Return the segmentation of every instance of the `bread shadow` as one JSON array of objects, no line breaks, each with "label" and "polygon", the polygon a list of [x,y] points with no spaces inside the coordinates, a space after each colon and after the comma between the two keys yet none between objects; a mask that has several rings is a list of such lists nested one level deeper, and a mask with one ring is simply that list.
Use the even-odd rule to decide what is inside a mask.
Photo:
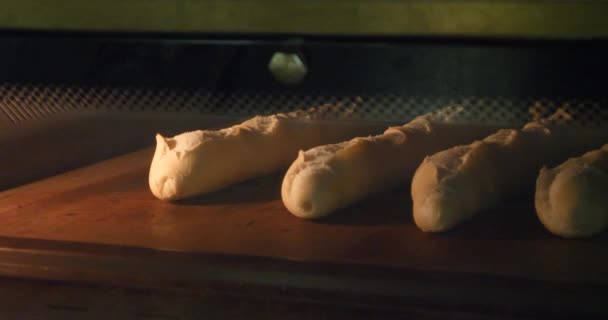
[{"label": "bread shadow", "polygon": [[461,239],[487,239],[532,240],[546,238],[547,234],[536,217],[534,206],[531,199],[521,199],[514,199],[501,203],[490,209],[482,211],[460,225],[451,230],[438,234],[443,237],[455,237]]},{"label": "bread shadow", "polygon": [[276,173],[274,174],[249,180],[233,185],[217,191],[186,199],[173,201],[175,205],[193,206],[223,204],[250,203],[273,201],[281,198],[280,189],[281,184],[284,173]]},{"label": "bread shadow", "polygon": [[[509,199],[494,207],[479,213],[464,223],[446,232],[425,234],[431,237],[473,240],[493,240],[538,241],[563,241],[564,239],[554,235],[547,231],[537,218],[532,197],[527,196]],[[410,225],[414,226],[411,197],[409,186],[403,186],[378,194],[336,212],[328,217],[313,221],[322,224],[345,225]],[[579,242],[590,241],[608,243],[608,231],[599,235],[585,239],[570,239],[566,241]],[[421,235],[425,233],[420,230]]]},{"label": "bread shadow", "polygon": [[411,213],[412,206],[409,186],[401,186],[375,195],[337,211],[329,216],[314,221],[320,223],[339,225],[398,225],[413,224],[413,219]]},{"label": "bread shadow", "polygon": [[534,200],[529,197],[519,197],[510,199],[489,209],[482,211],[464,223],[451,230],[437,234],[439,237],[479,240],[523,240],[521,241],[560,239],[546,230],[537,217],[534,206]]}]

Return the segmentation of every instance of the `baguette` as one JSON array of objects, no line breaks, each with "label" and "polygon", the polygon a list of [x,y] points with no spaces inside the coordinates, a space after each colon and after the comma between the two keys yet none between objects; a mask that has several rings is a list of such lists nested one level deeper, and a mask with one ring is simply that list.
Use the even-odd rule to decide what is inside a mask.
[{"label": "baguette", "polygon": [[149,172],[149,187],[154,196],[162,200],[174,200],[214,191],[239,182],[275,171],[288,166],[300,149],[312,147],[316,145],[340,141],[362,134],[368,134],[373,131],[371,126],[352,126],[343,121],[324,121],[325,115],[332,106],[324,106],[303,111],[267,116],[257,116],[242,123],[231,127],[215,131],[210,130],[186,132],[170,138],[156,134],[157,144]]},{"label": "baguette", "polygon": [[608,227],[608,144],[604,144],[603,148],[588,152],[578,158],[572,158],[552,169],[542,168],[538,177],[536,185],[535,204],[537,215],[542,224],[551,232],[556,235],[567,238],[589,237],[600,233]]},{"label": "baguette", "polygon": [[452,228],[479,212],[489,208],[508,197],[528,191],[532,192],[536,175],[542,164],[559,163],[568,157],[599,146],[605,141],[608,133],[605,128],[592,128],[576,127],[554,122],[552,118],[529,123],[520,130],[500,130],[484,139],[467,145],[453,147],[426,158],[417,170],[412,181],[411,192],[413,203],[413,214],[416,225],[422,230],[428,232],[441,232]]},{"label": "baguette", "polygon": [[326,216],[339,209],[347,206],[369,195],[392,187],[409,179],[424,156],[453,145],[467,142],[486,135],[494,131],[496,127],[460,125],[443,123],[431,113],[414,119],[406,125],[388,128],[383,134],[370,137],[359,137],[342,143],[319,146],[306,151],[300,151],[298,157],[289,168],[283,180],[281,191],[282,200],[286,208],[294,215],[301,218],[310,219]]}]

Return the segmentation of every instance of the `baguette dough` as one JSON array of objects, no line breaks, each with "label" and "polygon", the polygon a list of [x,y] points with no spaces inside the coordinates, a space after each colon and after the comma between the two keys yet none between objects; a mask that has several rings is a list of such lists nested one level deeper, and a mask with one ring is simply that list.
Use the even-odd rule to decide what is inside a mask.
[{"label": "baguette dough", "polygon": [[434,120],[431,115],[417,117],[406,125],[387,129],[383,134],[371,137],[360,137],[342,143],[319,146],[306,151],[300,151],[298,157],[288,170],[284,178],[281,191],[283,203],[290,212],[300,218],[318,218],[330,214],[336,210],[347,206],[369,195],[391,187],[410,179],[415,169],[422,160],[424,156],[453,145],[467,142],[486,135],[494,131],[496,127],[484,126],[472,127],[468,125],[447,124]]},{"label": "baguette dough", "polygon": [[426,158],[417,170],[412,181],[413,214],[416,225],[425,232],[438,232],[450,229],[479,212],[486,209],[511,196],[526,191],[532,191],[535,178],[540,167],[545,164],[560,162],[568,157],[597,147],[605,141],[608,133],[606,128],[573,127],[544,119],[526,124],[522,130],[500,130],[484,139],[468,145],[453,147]]},{"label": "baguette dough", "polygon": [[257,116],[242,123],[231,127],[215,131],[210,130],[186,132],[171,138],[156,135],[157,144],[149,174],[149,186],[152,193],[161,200],[172,200],[185,198],[204,193],[211,192],[248,179],[270,173],[287,166],[297,155],[298,150],[322,144],[340,141],[362,134],[373,132],[372,127],[354,126],[342,121],[320,121],[332,106],[324,106],[305,111],[267,116]]},{"label": "baguette dough", "polygon": [[580,157],[570,159],[553,169],[542,168],[538,177],[536,185],[535,204],[537,215],[542,224],[551,232],[556,235],[567,238],[589,237],[598,234],[608,228],[608,143],[600,149],[588,152]]}]

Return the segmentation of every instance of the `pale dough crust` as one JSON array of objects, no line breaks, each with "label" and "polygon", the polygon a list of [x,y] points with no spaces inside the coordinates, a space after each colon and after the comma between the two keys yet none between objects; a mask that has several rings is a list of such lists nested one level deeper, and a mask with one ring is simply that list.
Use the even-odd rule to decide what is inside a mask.
[{"label": "pale dough crust", "polygon": [[494,131],[496,127],[452,124],[439,122],[428,115],[421,116],[402,126],[389,128],[381,135],[366,137],[359,137],[342,143],[319,146],[306,151],[300,151],[298,158],[292,163],[283,180],[281,191],[283,203],[289,211],[297,217],[310,219],[326,216],[363,198],[401,183],[406,183],[424,157],[444,148],[482,137]]},{"label": "pale dough crust", "polygon": [[373,132],[372,127],[354,126],[342,121],[323,121],[328,107],[321,107],[299,112],[266,116],[257,116],[242,123],[231,127],[215,131],[211,130],[201,130],[183,133],[169,139],[158,134],[156,138],[157,144],[149,174],[149,186],[152,193],[158,198],[164,200],[174,200],[214,191],[239,182],[276,171],[287,166],[297,156],[298,150],[312,147],[321,144],[338,142],[362,134]]},{"label": "pale dough crust", "polygon": [[542,224],[551,232],[556,235],[567,238],[589,237],[600,233],[608,228],[608,143],[600,149],[588,152],[578,158],[572,158],[552,169],[542,168],[538,177],[536,185],[535,204],[537,215]]},{"label": "pale dough crust", "polygon": [[557,124],[545,120],[529,123],[520,130],[501,130],[483,140],[445,150],[424,159],[414,176],[411,189],[414,221],[421,230],[428,232],[438,232],[450,229],[463,222],[479,212],[489,208],[516,194],[532,191],[535,177],[540,167],[546,164],[559,163],[568,157],[597,147],[605,141],[608,133],[606,128],[573,127],[566,124]]}]

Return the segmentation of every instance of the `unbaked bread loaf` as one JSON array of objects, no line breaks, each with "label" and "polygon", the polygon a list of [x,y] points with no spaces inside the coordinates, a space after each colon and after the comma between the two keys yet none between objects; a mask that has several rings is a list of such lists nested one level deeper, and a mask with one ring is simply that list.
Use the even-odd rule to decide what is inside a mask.
[{"label": "unbaked bread loaf", "polygon": [[409,180],[415,169],[425,156],[450,146],[467,142],[486,135],[494,131],[497,127],[461,125],[447,122],[443,115],[430,114],[425,116],[421,116],[402,126],[389,128],[383,134],[370,137],[359,137],[342,143],[319,146],[306,151],[301,151],[286,173],[281,188],[282,200],[287,209],[297,217],[310,219],[326,216],[363,198]]},{"label": "unbaked bread loaf", "polygon": [[538,177],[536,185],[535,204],[537,215],[542,224],[551,232],[556,235],[567,238],[589,237],[600,233],[608,228],[608,143],[600,149],[588,152],[578,158],[572,158],[552,169],[542,168]]},{"label": "unbaked bread loaf", "polygon": [[607,128],[576,127],[571,125],[556,123],[551,119],[546,119],[529,123],[520,130],[501,130],[480,141],[476,141],[468,145],[457,146],[440,152],[425,159],[417,170],[412,181],[411,191],[413,202],[413,214],[416,225],[425,232],[438,232],[450,229],[468,219],[477,213],[489,208],[514,195],[533,191],[534,181],[541,166],[559,163],[569,157],[597,147],[606,141],[608,133]]},{"label": "unbaked bread loaf", "polygon": [[235,126],[215,131],[211,130],[202,130],[183,133],[168,139],[157,133],[156,139],[157,143],[149,174],[149,186],[152,193],[158,198],[164,200],[172,200],[185,198],[204,193],[211,192],[242,181],[269,173],[285,167],[296,157],[299,150],[322,144],[338,142],[358,135],[371,133],[375,130],[370,126],[356,126],[343,121],[327,121],[326,115],[333,106],[323,106],[319,108],[312,108],[306,111],[255,117]]}]

